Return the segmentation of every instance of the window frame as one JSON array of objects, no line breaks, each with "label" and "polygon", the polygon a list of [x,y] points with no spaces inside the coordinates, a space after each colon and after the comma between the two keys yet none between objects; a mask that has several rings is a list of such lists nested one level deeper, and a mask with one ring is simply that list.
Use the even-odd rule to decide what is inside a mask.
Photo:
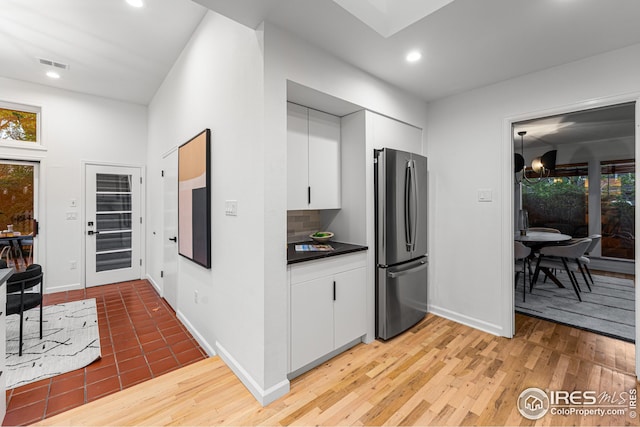
[{"label": "window frame", "polygon": [[38,106],[24,104],[5,101],[0,100],[0,108],[4,109],[28,112],[29,113],[36,113],[36,141],[26,141],[10,139],[0,139],[0,146],[16,148],[31,149],[45,149],[44,145],[42,141],[42,108]]}]

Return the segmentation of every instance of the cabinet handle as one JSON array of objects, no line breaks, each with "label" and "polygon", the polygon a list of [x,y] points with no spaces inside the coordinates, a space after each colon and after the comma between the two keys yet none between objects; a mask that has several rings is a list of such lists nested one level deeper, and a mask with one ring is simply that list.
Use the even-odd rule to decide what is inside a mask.
[{"label": "cabinet handle", "polygon": [[311,188],[312,187],[308,186],[308,204],[311,204]]},{"label": "cabinet handle", "polygon": [[337,282],[333,281],[333,301],[336,301],[336,283]]}]

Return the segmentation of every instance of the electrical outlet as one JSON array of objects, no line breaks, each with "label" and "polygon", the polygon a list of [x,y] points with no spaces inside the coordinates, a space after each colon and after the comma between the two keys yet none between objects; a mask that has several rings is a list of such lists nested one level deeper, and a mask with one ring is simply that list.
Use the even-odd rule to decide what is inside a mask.
[{"label": "electrical outlet", "polygon": [[72,270],[77,269],[77,261],[70,261],[70,269]]},{"label": "electrical outlet", "polygon": [[199,295],[197,290],[195,290],[194,293],[194,303],[198,304],[199,300]]}]

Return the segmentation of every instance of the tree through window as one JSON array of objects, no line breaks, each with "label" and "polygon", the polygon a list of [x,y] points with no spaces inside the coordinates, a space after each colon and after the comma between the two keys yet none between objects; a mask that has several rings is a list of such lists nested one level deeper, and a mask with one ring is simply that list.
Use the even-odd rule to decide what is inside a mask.
[{"label": "tree through window", "polygon": [[37,127],[38,113],[16,109],[4,108],[0,107],[0,140],[9,140],[31,142],[37,142]]}]

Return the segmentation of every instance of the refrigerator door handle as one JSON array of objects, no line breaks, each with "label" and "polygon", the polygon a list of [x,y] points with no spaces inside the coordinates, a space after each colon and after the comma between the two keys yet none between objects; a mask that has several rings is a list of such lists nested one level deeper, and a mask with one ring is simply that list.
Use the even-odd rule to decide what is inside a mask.
[{"label": "refrigerator door handle", "polygon": [[405,172],[404,193],[404,220],[405,238],[406,250],[410,252],[412,249],[412,240],[411,219],[411,187],[410,183],[412,175],[411,168],[411,160],[408,160],[406,166]]},{"label": "refrigerator door handle", "polygon": [[413,188],[412,194],[413,216],[413,223],[411,228],[412,232],[411,241],[411,250],[415,251],[417,231],[418,225],[419,207],[418,202],[418,186],[416,168],[416,163],[414,159],[411,162],[411,181]]},{"label": "refrigerator door handle", "polygon": [[387,275],[388,277],[393,279],[399,277],[409,274],[412,274],[418,271],[425,269],[427,265],[426,261],[421,261],[419,265],[415,267],[406,270],[402,270],[397,272],[388,272]]}]

